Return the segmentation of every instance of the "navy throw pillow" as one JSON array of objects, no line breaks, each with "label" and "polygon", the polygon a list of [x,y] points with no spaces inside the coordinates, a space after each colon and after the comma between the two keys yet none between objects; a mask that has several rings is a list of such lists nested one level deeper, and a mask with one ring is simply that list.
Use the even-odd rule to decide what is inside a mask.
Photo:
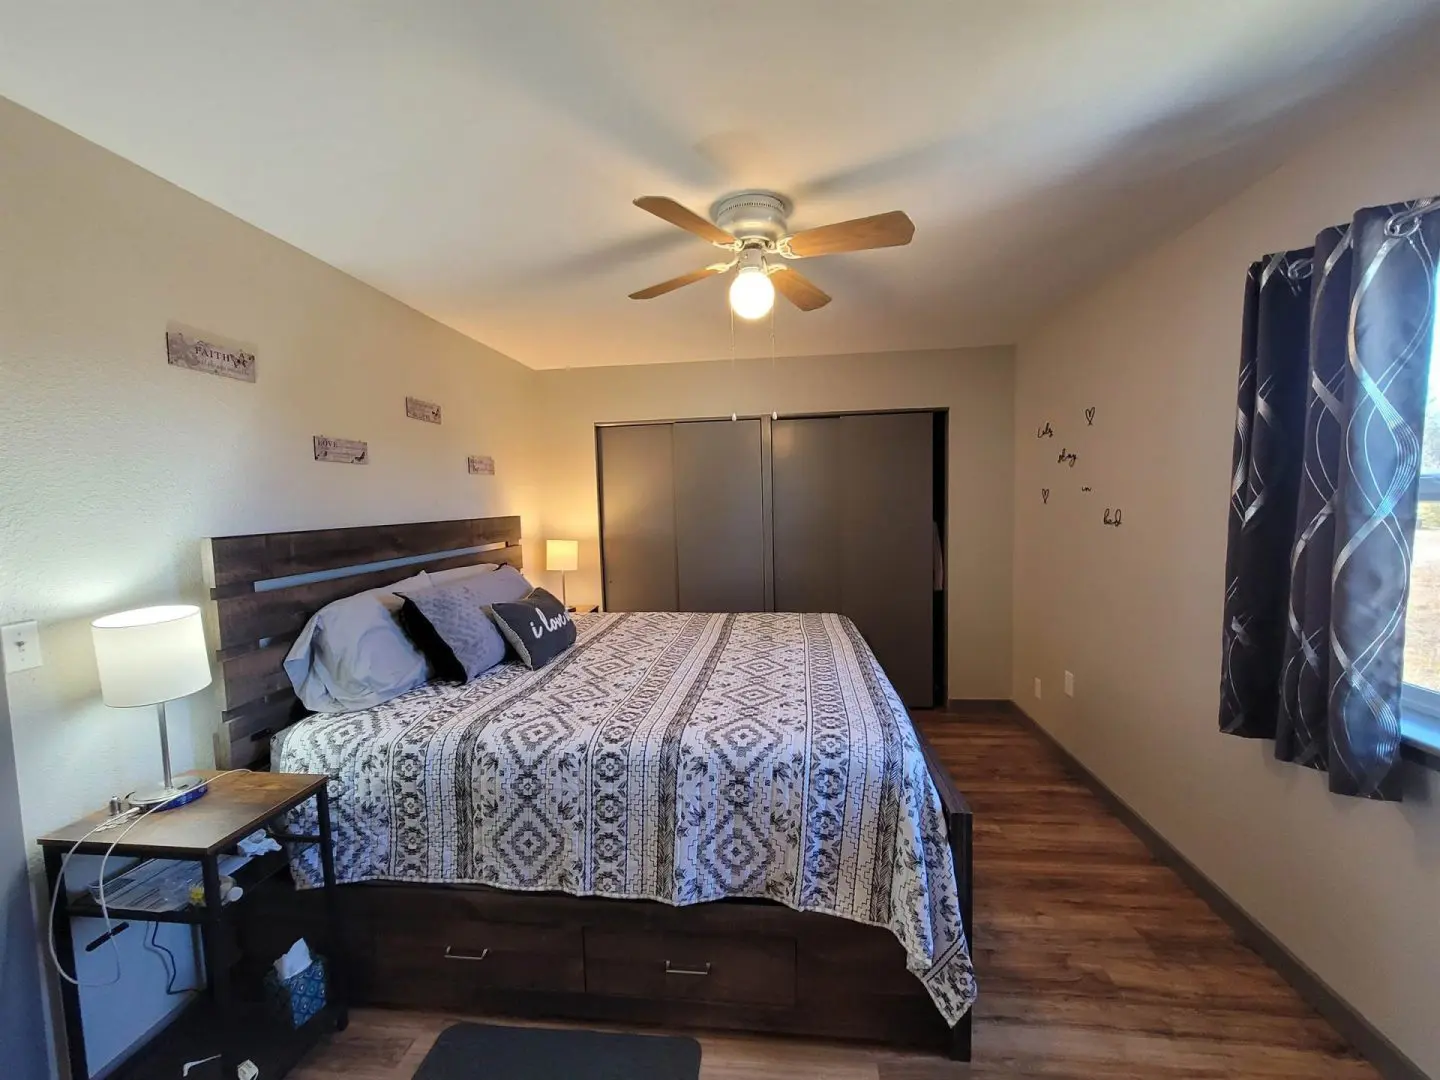
[{"label": "navy throw pillow", "polygon": [[496,625],[524,664],[532,670],[538,670],[576,641],[576,628],[563,603],[543,588],[535,588],[522,600],[490,605],[489,611]]}]

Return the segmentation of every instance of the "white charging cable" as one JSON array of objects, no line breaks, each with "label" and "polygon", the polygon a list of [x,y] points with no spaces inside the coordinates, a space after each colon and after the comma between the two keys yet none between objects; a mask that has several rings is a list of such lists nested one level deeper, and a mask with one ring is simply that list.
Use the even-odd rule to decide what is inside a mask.
[{"label": "white charging cable", "polygon": [[[121,959],[105,895],[107,861],[125,836],[150,814],[170,807],[171,803],[160,803],[140,811],[134,808],[106,819],[75,842],[63,858],[52,895],[47,929],[48,949],[53,966],[61,978],[75,986],[95,988],[111,986],[119,982],[122,975]],[[65,873],[71,859],[80,847],[95,834],[122,826],[124,827],[111,843],[102,857],[99,872],[98,903],[115,963],[115,975],[105,982],[85,983],[67,973],[60,962],[55,937],[55,924],[60,896],[66,892]],[[224,776],[252,771],[247,769],[234,769],[219,773],[207,779],[205,783],[206,788]]]}]

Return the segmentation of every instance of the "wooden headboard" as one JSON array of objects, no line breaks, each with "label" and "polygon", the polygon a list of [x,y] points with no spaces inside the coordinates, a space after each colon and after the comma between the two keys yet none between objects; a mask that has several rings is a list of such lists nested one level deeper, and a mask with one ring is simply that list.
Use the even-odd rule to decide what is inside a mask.
[{"label": "wooden headboard", "polygon": [[[334,600],[411,577],[421,569],[433,571],[483,563],[502,563],[522,568],[519,516],[500,517],[209,538],[202,543],[205,581],[210,590],[207,619],[218,662],[222,716],[215,749],[219,768],[236,768],[260,762],[268,756],[268,737],[305,714],[281,666],[290,646],[312,614]],[[375,563],[436,555],[440,558],[379,569],[363,569]],[[289,578],[362,568],[345,576],[290,582]]]}]

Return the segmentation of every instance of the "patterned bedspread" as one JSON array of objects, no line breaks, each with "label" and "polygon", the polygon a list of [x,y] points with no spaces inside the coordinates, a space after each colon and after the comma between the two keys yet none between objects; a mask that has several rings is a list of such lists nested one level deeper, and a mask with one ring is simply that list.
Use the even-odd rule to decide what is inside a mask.
[{"label": "patterned bedspread", "polygon": [[[431,684],[371,710],[309,717],[275,738],[276,769],[331,775],[336,869],[341,882],[390,881],[460,883],[689,904],[731,897],[761,898],[891,929],[906,949],[909,964],[950,1024],[962,1017],[976,997],[941,806],[908,715],[854,624],[839,615],[634,613],[577,616],[578,644],[538,672],[507,663],[464,686]],[[319,885],[318,857],[308,848],[292,864],[300,887]],[[297,827],[314,831],[313,808],[297,811]]]}]

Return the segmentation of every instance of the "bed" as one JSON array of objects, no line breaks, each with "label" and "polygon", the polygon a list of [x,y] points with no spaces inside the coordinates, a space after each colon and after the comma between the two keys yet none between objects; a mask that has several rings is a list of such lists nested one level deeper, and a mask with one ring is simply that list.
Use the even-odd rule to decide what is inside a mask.
[{"label": "bed", "polygon": [[[853,623],[836,615],[631,613],[579,616],[576,646],[537,672],[509,662],[464,685],[432,683],[370,710],[303,717],[274,669],[299,622],[334,597],[402,578],[415,567],[384,564],[437,552],[430,569],[483,560],[520,566],[518,518],[212,539],[205,550],[227,707],[216,754],[232,766],[269,756],[272,768],[331,775],[337,867],[346,907],[352,1000],[546,1017],[638,1022],[835,1036],[938,1048],[968,1060],[974,985],[966,938],[970,900],[970,812],[916,730]],[[257,898],[243,927],[250,953],[274,952],[304,927],[315,870],[298,854],[292,868],[301,896]],[[345,578],[311,582],[296,577],[343,566],[377,567]]]}]

